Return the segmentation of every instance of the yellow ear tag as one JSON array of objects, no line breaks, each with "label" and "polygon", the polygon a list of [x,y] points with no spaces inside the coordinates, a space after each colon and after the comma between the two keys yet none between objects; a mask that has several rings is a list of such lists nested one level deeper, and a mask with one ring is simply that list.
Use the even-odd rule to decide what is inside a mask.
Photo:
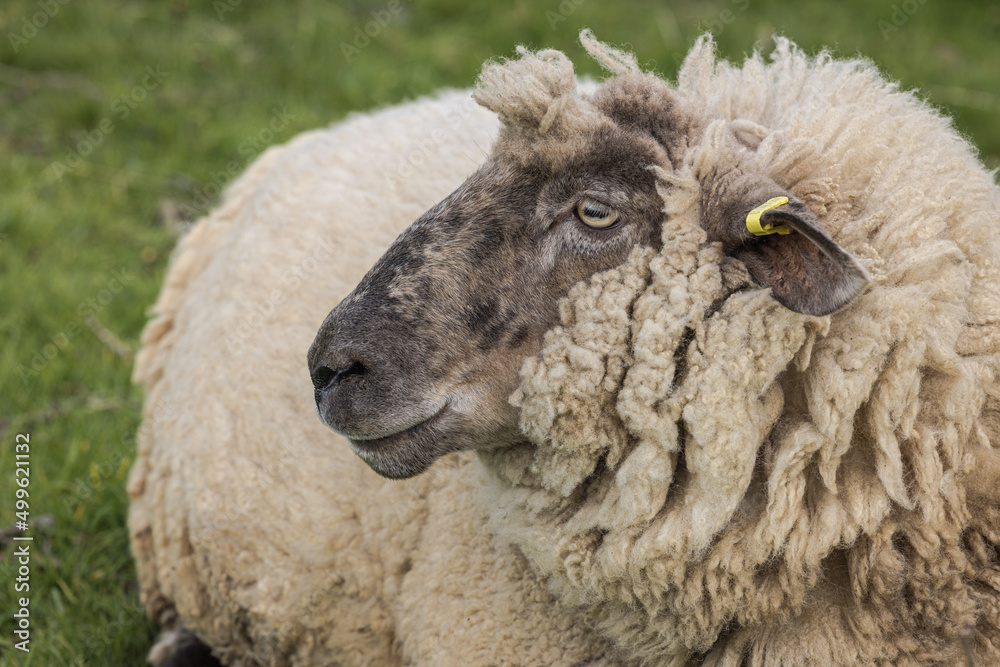
[{"label": "yellow ear tag", "polygon": [[784,225],[777,225],[769,224],[762,226],[760,219],[761,215],[765,212],[787,203],[789,199],[783,196],[779,196],[771,199],[750,211],[746,218],[746,225],[748,230],[753,234],[759,236],[770,235],[775,233],[785,235],[792,233],[793,230]]}]

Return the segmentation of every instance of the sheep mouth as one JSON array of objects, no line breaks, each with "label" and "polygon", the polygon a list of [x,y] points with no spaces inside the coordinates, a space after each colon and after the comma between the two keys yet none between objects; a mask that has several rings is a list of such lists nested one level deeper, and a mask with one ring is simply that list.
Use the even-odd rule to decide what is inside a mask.
[{"label": "sheep mouth", "polygon": [[462,448],[449,437],[449,424],[452,414],[449,400],[445,402],[438,411],[426,419],[389,435],[372,438],[348,436],[347,439],[353,451],[378,474],[391,479],[406,479],[417,475],[426,470],[436,459],[445,454]]},{"label": "sheep mouth", "polygon": [[355,446],[376,447],[391,443],[395,439],[418,433],[422,430],[432,427],[435,421],[439,421],[442,415],[448,408],[447,400],[434,414],[423,420],[394,432],[388,435],[370,437],[358,435],[347,436],[348,440]]}]

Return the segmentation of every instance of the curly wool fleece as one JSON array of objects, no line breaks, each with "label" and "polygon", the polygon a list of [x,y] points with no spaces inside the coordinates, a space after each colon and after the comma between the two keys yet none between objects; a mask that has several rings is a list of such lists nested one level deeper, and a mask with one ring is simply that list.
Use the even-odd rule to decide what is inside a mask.
[{"label": "curly wool fleece", "polygon": [[[592,624],[634,658],[679,665],[699,654],[712,664],[923,664],[961,662],[969,652],[986,665],[1000,660],[1000,502],[995,485],[1000,467],[993,447],[1000,442],[1000,198],[997,187],[946,119],[883,79],[869,62],[809,58],[780,38],[769,63],[756,54],[739,67],[716,61],[712,40],[701,38],[683,64],[676,93],[707,116],[704,134],[673,171],[657,170],[665,205],[662,251],[635,250],[626,264],[575,287],[561,306],[562,325],[547,334],[543,350],[522,368],[522,387],[512,398],[532,446],[485,453],[486,504],[495,534],[519,548],[564,604],[583,609]],[[737,165],[766,175],[805,201],[835,241],[850,251],[872,275],[872,287],[847,308],[826,318],[795,314],[749,283],[743,265],[724,258],[699,225],[699,176]],[[544,52],[487,68],[476,96],[508,125],[545,130],[557,113],[578,108],[569,60],[557,52]],[[631,57],[600,44],[584,33],[584,46],[620,78],[644,77]]]}]

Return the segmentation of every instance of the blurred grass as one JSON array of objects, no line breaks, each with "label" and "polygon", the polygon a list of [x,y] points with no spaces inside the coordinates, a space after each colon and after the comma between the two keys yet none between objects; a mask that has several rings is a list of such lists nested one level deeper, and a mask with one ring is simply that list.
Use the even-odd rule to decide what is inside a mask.
[{"label": "blurred grass", "polygon": [[[906,88],[913,88],[954,117],[958,129],[978,145],[987,165],[1000,168],[1000,5],[929,1],[784,4],[775,0],[749,0],[601,3],[596,0],[518,1],[504,5],[443,0],[266,3],[249,0],[147,2],[98,0],[5,0],[0,12],[0,318],[0,532],[14,523],[13,445],[16,433],[31,433],[31,517],[51,516],[51,524],[32,527],[31,653],[13,649],[14,573],[13,544],[0,539],[0,665],[140,665],[153,637],[138,601],[125,524],[127,505],[124,483],[139,422],[141,391],[130,384],[131,358],[179,230],[217,200],[217,193],[269,143],[283,142],[302,130],[327,124],[349,113],[418,96],[442,87],[469,87],[485,59],[511,54],[515,44],[556,47],[569,53],[583,73],[601,76],[576,43],[580,28],[592,27],[600,39],[632,47],[644,65],[670,77],[697,33],[712,29],[723,53],[736,60],[779,31],[812,53],[827,45],[837,56],[866,55]],[[357,36],[373,16],[400,7],[367,44]]]}]

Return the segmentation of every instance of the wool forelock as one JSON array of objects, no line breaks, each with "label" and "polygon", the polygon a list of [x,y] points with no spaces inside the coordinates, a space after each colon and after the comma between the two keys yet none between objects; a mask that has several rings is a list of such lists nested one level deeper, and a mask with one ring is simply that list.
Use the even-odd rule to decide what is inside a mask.
[{"label": "wool forelock", "polygon": [[518,48],[519,58],[499,63],[488,63],[483,69],[473,96],[480,105],[496,113],[505,127],[529,129],[543,135],[552,130],[573,131],[587,110],[577,91],[573,65],[563,53],[553,50],[545,50],[537,53],[529,52],[523,46]]},{"label": "wool forelock", "polygon": [[[741,67],[717,62],[711,40],[703,37],[683,64],[677,92],[714,116],[674,171],[657,170],[664,204],[663,250],[636,249],[625,264],[576,286],[561,304],[561,324],[546,335],[543,350],[523,364],[521,387],[512,398],[531,444],[483,454],[486,502],[496,534],[518,546],[564,602],[582,608],[592,622],[635,658],[685,660],[700,651],[731,660],[750,654],[753,663],[784,658],[896,663],[956,660],[962,633],[987,654],[1000,635],[994,505],[984,504],[982,519],[970,514],[964,488],[977,454],[996,445],[997,377],[1000,354],[1000,195],[968,146],[939,114],[882,79],[870,63],[807,57],[782,39],[768,63],[757,53]],[[833,238],[857,257],[873,277],[873,286],[847,309],[821,319],[791,312],[750,283],[743,265],[725,257],[699,226],[699,177],[735,166],[765,174],[806,202]],[[508,116],[546,118],[543,90],[574,94],[562,74],[573,71],[563,56],[546,51],[483,73],[493,101],[503,99]],[[818,590],[846,600],[819,623],[809,624]],[[804,628],[796,656],[784,655],[779,633]],[[609,61],[629,76],[629,62],[617,52]],[[528,81],[528,98],[517,96],[520,75]]]}]

